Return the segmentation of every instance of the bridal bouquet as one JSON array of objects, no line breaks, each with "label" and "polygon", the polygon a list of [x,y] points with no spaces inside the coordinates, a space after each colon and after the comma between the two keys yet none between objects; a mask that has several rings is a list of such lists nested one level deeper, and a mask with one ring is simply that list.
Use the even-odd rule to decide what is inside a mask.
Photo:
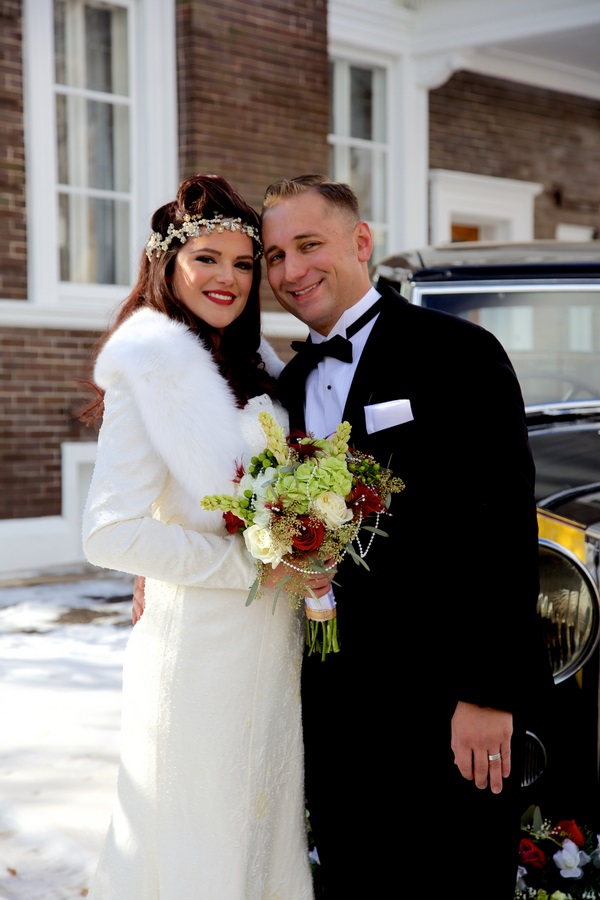
[{"label": "bridal bouquet", "polygon": [[[260,590],[267,569],[283,563],[290,572],[276,587],[286,589],[294,606],[305,602],[309,653],[320,652],[322,656],[339,650],[335,604],[333,597],[318,599],[312,592],[306,597],[305,576],[309,573],[335,567],[348,554],[358,564],[368,567],[364,560],[375,535],[388,536],[378,527],[380,516],[388,512],[391,495],[404,489],[404,483],[368,455],[350,449],[348,443],[352,426],[347,422],[341,423],[330,440],[315,439],[311,436],[286,440],[283,429],[269,413],[263,411],[258,416],[266,441],[266,448],[252,459],[247,472],[238,466],[235,494],[210,495],[201,499],[201,507],[206,510],[222,510],[229,533],[242,532],[248,549],[257,564],[257,577],[250,590],[246,605],[250,604]],[[360,537],[361,528],[371,533],[365,547]],[[375,517],[374,525],[363,524],[371,514]]]},{"label": "bridal bouquet", "polygon": [[553,825],[549,820],[543,820],[538,807],[532,807],[524,816],[523,831],[525,835],[520,842],[519,861],[515,900],[600,900],[600,836],[587,827],[578,825],[575,820],[563,820]]}]

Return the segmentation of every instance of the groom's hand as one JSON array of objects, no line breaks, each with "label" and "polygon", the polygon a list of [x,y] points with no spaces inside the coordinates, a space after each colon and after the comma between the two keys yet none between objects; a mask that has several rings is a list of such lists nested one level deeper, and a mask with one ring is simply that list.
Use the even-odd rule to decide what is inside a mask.
[{"label": "groom's hand", "polygon": [[485,789],[489,783],[492,793],[500,793],[502,789],[502,779],[509,776],[511,768],[510,745],[513,727],[512,714],[506,711],[483,707],[459,701],[456,707],[452,720],[452,733],[451,744],[456,765],[465,779],[474,781],[478,789]]}]

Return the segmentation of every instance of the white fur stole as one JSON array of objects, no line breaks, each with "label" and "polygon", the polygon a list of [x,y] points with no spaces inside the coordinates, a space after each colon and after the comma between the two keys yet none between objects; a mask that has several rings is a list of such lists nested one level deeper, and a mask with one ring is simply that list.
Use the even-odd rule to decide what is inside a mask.
[{"label": "white fur stole", "polygon": [[[125,321],[110,338],[99,354],[95,369],[95,381],[102,388],[121,387],[130,392],[146,428],[149,440],[181,487],[196,503],[205,494],[231,492],[236,461],[247,455],[247,447],[241,432],[239,412],[233,392],[220,374],[210,353],[187,327],[152,309],[142,308]],[[260,351],[268,371],[277,376],[283,365],[271,347],[263,340]]]}]

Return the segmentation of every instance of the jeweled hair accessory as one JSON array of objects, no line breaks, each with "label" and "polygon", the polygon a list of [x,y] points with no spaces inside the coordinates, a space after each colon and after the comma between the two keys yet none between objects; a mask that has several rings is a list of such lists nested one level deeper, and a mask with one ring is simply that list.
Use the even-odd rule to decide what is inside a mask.
[{"label": "jeweled hair accessory", "polygon": [[241,218],[224,218],[221,214],[209,220],[196,215],[185,214],[180,228],[176,228],[171,222],[164,237],[159,232],[153,232],[146,245],[146,255],[150,261],[154,252],[158,258],[162,252],[167,251],[173,239],[177,238],[183,245],[189,237],[198,237],[204,234],[210,235],[214,231],[221,233],[225,231],[235,232],[239,231],[251,237],[259,247],[258,252],[254,254],[254,259],[258,259],[262,256],[263,246],[255,226],[242,222]]}]

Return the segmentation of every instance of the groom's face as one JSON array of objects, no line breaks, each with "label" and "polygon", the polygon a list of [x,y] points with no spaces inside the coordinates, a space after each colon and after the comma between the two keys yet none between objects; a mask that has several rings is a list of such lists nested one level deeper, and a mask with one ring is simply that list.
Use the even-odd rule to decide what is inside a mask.
[{"label": "groom's face", "polygon": [[309,190],[300,195],[279,200],[264,212],[262,232],[269,283],[280,304],[299,319],[323,335],[327,335],[343,312],[364,296],[370,286],[367,264],[372,248],[372,238],[366,222],[354,222],[349,212],[330,203],[314,190]]}]

